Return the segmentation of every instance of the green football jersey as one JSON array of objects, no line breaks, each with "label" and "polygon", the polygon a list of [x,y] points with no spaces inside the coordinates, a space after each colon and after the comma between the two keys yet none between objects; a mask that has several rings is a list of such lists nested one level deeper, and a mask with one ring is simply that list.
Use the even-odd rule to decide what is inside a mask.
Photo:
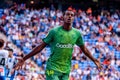
[{"label": "green football jersey", "polygon": [[79,46],[82,45],[84,45],[84,42],[80,33],[77,29],[73,28],[72,29],[68,31],[64,30],[62,26],[58,27],[51,29],[46,38],[43,39],[43,40],[45,43],[50,45],[51,49],[51,54],[47,62],[47,67],[45,68],[50,69],[64,73],[69,73],[71,68],[71,61],[72,57],[73,47],[75,44]]}]

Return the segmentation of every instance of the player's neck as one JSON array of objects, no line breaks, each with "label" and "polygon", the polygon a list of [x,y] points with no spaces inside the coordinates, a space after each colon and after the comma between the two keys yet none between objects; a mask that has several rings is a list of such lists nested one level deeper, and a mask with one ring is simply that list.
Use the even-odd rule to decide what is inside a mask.
[{"label": "player's neck", "polygon": [[14,57],[12,56],[14,55],[9,55],[10,58]]},{"label": "player's neck", "polygon": [[72,29],[72,24],[70,24],[64,23],[63,28],[63,29],[68,31]]}]

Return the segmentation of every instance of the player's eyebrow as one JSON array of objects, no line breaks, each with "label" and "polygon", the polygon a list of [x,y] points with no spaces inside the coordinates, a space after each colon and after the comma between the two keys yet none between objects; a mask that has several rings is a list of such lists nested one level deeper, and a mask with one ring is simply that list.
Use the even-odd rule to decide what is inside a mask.
[{"label": "player's eyebrow", "polygon": [[74,13],[66,12],[66,15],[69,15],[74,16]]}]

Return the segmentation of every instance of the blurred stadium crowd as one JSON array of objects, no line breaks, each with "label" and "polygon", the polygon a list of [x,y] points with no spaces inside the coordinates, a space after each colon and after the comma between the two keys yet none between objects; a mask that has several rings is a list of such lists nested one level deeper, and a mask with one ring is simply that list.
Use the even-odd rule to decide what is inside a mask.
[{"label": "blurred stadium crowd", "polygon": [[[105,10],[101,10],[101,14],[100,12],[97,16],[92,15],[92,9],[88,7],[88,10],[84,11],[80,9],[78,10],[74,10],[75,14],[75,19],[73,23],[73,27],[77,28],[81,33],[85,42],[86,45],[91,52],[94,57],[100,60],[103,65],[104,70],[99,72],[96,67],[95,64],[83,55],[81,50],[76,46],[74,48],[72,63],[72,67],[70,75],[70,80],[120,80],[120,10],[116,10],[113,14],[109,11]],[[46,35],[50,29],[58,26],[63,24],[62,18],[63,14],[63,11],[57,10],[54,7],[50,8],[46,8],[35,10],[37,9],[32,9],[26,8],[24,4],[18,5],[17,4],[13,6],[14,7],[4,9],[0,9],[0,31],[6,35],[9,42],[8,44],[11,42],[15,44],[18,48],[20,48],[22,52],[19,52],[15,49],[13,49],[13,54],[14,56],[23,54],[28,54],[36,45],[40,44],[41,41]],[[17,71],[16,72],[15,80],[45,80],[45,71],[46,61],[49,57],[50,53],[50,49],[48,45],[43,51],[31,58],[31,60],[35,62],[38,66],[39,67],[35,67],[31,62],[26,62],[22,69],[21,69]],[[13,47],[8,46],[11,48]]]}]

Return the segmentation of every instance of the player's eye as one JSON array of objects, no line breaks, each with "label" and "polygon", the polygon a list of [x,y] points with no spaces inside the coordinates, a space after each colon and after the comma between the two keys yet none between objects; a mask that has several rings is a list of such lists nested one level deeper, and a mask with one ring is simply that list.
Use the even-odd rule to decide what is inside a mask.
[{"label": "player's eye", "polygon": [[68,16],[71,14],[67,13],[65,14]]},{"label": "player's eye", "polygon": [[73,18],[74,14],[70,13],[72,14],[68,13],[66,13],[67,16],[70,16],[70,14]]},{"label": "player's eye", "polygon": [[71,14],[72,18],[74,15],[75,14]]}]

